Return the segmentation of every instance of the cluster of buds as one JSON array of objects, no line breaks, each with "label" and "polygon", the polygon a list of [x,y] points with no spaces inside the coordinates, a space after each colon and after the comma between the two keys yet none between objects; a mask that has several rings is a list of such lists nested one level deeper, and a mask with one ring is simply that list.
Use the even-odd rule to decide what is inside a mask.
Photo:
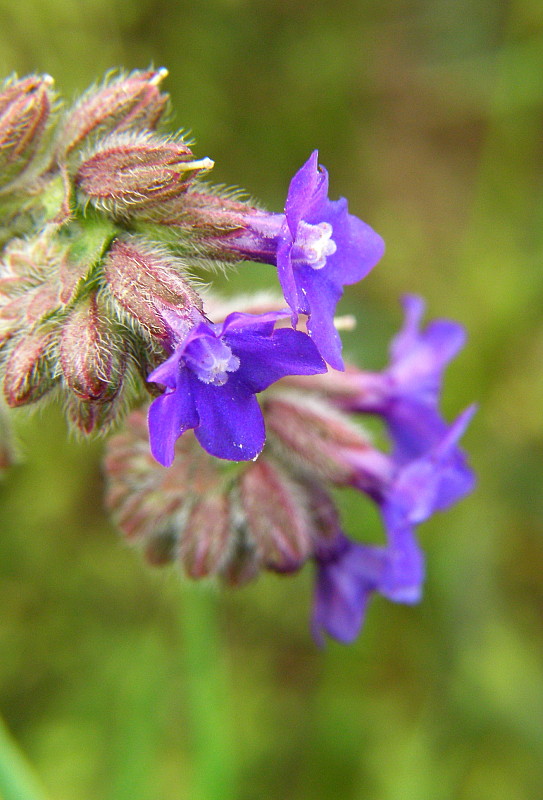
[{"label": "cluster of buds", "polygon": [[[420,597],[424,563],[413,533],[415,525],[459,499],[471,488],[472,476],[456,444],[470,414],[447,426],[437,410],[442,369],[462,344],[463,332],[453,323],[439,322],[420,332],[421,300],[406,299],[407,323],[393,344],[391,365],[382,374],[365,373],[345,365],[334,311],[345,286],[362,280],[384,254],[383,240],[370,226],[349,212],[346,199],[328,199],[328,176],[315,151],[292,178],[282,213],[271,213],[202,180],[213,167],[212,159],[195,157],[186,138],[162,131],[168,97],[160,89],[166,70],[150,70],[110,76],[101,86],[92,87],[72,108],[62,111],[48,75],[8,80],[0,91],[0,378],[4,402],[13,409],[53,398],[62,403],[71,426],[86,436],[126,424],[112,440],[105,464],[109,480],[108,503],[127,538],[140,543],[152,564],[178,560],[191,578],[215,575],[229,584],[243,584],[264,568],[289,574],[311,559],[318,565],[313,630],[349,642],[358,632],[370,594],[377,592],[399,602],[412,602]],[[201,271],[255,260],[273,266],[283,297],[234,302],[228,309],[201,291]],[[333,486],[352,487],[380,506],[387,542],[380,548],[353,542],[343,532],[330,493]],[[391,454],[380,452],[350,415],[378,414],[388,427],[393,445]]]},{"label": "cluster of buds", "polygon": [[181,196],[198,174],[212,168],[210,159],[194,159],[188,145],[179,137],[162,136],[155,131],[169,100],[158,88],[167,71],[153,69],[115,77],[87,93],[62,116],[52,98],[52,78],[35,76],[8,81],[0,95],[1,186],[0,203],[5,243],[0,262],[0,371],[4,398],[9,407],[23,406],[46,397],[60,397],[72,425],[83,434],[104,433],[153,387],[147,383],[147,374],[167,356],[170,331],[163,314],[170,309],[181,319],[202,310],[202,302],[186,273],[185,263],[160,238],[142,234],[136,227],[157,210]]}]

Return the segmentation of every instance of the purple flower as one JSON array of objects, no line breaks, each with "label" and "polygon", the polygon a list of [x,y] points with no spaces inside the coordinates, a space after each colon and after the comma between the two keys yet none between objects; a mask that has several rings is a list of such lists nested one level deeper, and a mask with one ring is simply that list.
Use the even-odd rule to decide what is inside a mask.
[{"label": "purple flower", "polygon": [[343,198],[333,202],[328,199],[328,175],[326,170],[318,165],[318,151],[314,151],[308,160],[294,176],[290,184],[284,214],[271,214],[256,210],[238,216],[238,226],[234,233],[222,238],[222,248],[243,258],[276,264],[284,297],[292,312],[292,323],[296,326],[300,314],[308,316],[307,329],[324,359],[336,369],[343,369],[340,337],[334,325],[335,308],[343,292],[343,286],[356,283],[366,276],[384,253],[384,241],[371,227],[355,216],[348,213],[347,201]]},{"label": "purple flower", "polygon": [[[315,557],[317,569],[311,627],[315,641],[320,645],[324,644],[323,633],[345,644],[351,643],[357,637],[364,623],[367,606],[373,594],[377,593],[396,602],[410,604],[419,602],[423,578],[424,566],[421,552],[412,536],[410,546],[399,549],[362,544],[352,541],[341,533],[327,549]],[[411,585],[398,583],[398,575],[417,575],[417,582]]]},{"label": "purple flower", "polygon": [[326,371],[326,367],[315,346],[306,334],[286,328],[274,330],[274,323],[286,312],[273,312],[261,315],[231,313],[222,324],[213,324],[203,320],[194,325],[188,333],[180,337],[171,356],[148,376],[149,381],[163,384],[167,390],[151,404],[148,418],[152,453],[158,462],[165,466],[173,464],[175,442],[187,429],[195,429],[196,438],[207,452],[220,458],[239,461],[254,459],[262,449],[265,439],[264,421],[255,394],[266,388],[272,383],[289,374],[313,374]]},{"label": "purple flower", "polygon": [[421,456],[407,463],[401,463],[394,479],[384,498],[384,505],[393,504],[407,522],[417,524],[426,520],[436,511],[444,511],[474,489],[475,482],[473,473],[464,460],[458,458],[457,442],[463,434],[476,410],[476,406],[469,406],[447,430],[444,436],[431,448]]},{"label": "purple flower", "polygon": [[333,202],[328,199],[328,175],[326,170],[318,165],[318,151],[314,151],[309,159],[295,175],[290,184],[285,207],[285,220],[280,233],[277,254],[278,274],[285,298],[292,311],[293,323],[297,322],[299,313],[308,316],[308,331],[324,359],[335,368],[342,370],[341,341],[333,320],[336,306],[343,292],[343,286],[356,283],[365,277],[385,252],[383,240],[363,221],[348,213],[347,201],[343,198]]},{"label": "purple flower", "polygon": [[423,554],[417,542],[414,531],[416,526],[430,517],[434,512],[444,510],[472,490],[474,483],[473,473],[464,465],[457,462],[457,442],[467,426],[475,409],[471,407],[461,415],[437,444],[422,456],[404,465],[395,464],[394,459],[370,449],[359,460],[358,487],[376,501],[380,508],[388,540],[385,547],[363,545],[351,541],[341,534],[316,553],[317,576],[312,624],[313,633],[317,643],[322,643],[322,632],[345,643],[353,642],[362,627],[368,602],[372,594],[377,592],[395,602],[412,604],[420,600],[425,571]]},{"label": "purple flower", "polygon": [[390,366],[381,373],[347,371],[343,379],[350,393],[338,401],[344,409],[365,413],[378,414],[384,418],[394,443],[396,460],[405,463],[422,454],[446,435],[447,425],[439,413],[439,403],[444,369],[465,343],[465,330],[457,323],[446,320],[437,320],[430,323],[424,331],[420,331],[420,322],[424,312],[424,301],[420,297],[406,296],[403,301],[406,318],[402,329],[392,342],[390,350],[391,360]]},{"label": "purple flower", "polygon": [[340,533],[327,548],[315,556],[317,570],[311,627],[314,639],[320,646],[324,644],[324,633],[345,644],[351,643],[357,636],[363,624],[367,606],[372,594],[377,591],[382,581],[386,557],[385,549],[356,543],[348,539],[344,534]]}]

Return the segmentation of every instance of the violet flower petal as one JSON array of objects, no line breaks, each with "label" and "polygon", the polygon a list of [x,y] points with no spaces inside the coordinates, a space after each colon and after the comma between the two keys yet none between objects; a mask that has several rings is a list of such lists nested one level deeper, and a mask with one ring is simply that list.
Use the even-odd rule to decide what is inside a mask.
[{"label": "violet flower petal", "polygon": [[252,335],[267,336],[271,336],[274,330],[274,326],[277,321],[289,316],[288,310],[281,310],[277,311],[272,311],[258,315],[241,312],[233,312],[228,315],[222,323],[211,326],[218,337],[224,336],[225,334],[246,332]]},{"label": "violet flower petal", "polygon": [[441,386],[443,370],[465,344],[466,337],[464,328],[460,324],[446,320],[437,320],[430,323],[424,331],[420,331],[420,323],[425,307],[424,301],[420,297],[409,295],[402,298],[406,317],[403,328],[390,344],[391,365],[386,372],[391,377],[393,386],[397,394],[407,395],[411,398],[435,407]]},{"label": "violet flower petal", "polygon": [[224,386],[216,387],[194,379],[192,385],[199,417],[199,424],[195,431],[196,437],[203,448],[210,454],[219,458],[236,461],[244,461],[254,459],[263,448],[265,439],[265,429],[263,416],[256,398],[234,374]]},{"label": "violet flower petal", "polygon": [[176,350],[162,363],[151,372],[147,378],[148,382],[159,383],[170,389],[176,389],[178,381],[178,375],[180,368],[183,354],[181,350]]},{"label": "violet flower petal", "polygon": [[298,226],[301,221],[313,216],[327,200],[328,188],[328,171],[318,165],[318,150],[315,150],[304,165],[294,175],[290,183],[285,206],[285,214],[292,238],[295,239]]},{"label": "violet flower petal", "polygon": [[194,404],[187,373],[179,370],[177,377],[177,385],[175,390],[167,389],[165,393],[158,397],[151,403],[148,413],[148,421],[151,453],[157,461],[165,467],[170,467],[174,460],[175,448],[175,442],[183,432],[196,426],[199,421]]},{"label": "violet flower petal", "polygon": [[356,543],[341,535],[337,541],[336,550],[317,560],[317,574],[311,627],[314,639],[320,646],[324,644],[324,633],[343,643],[351,643],[357,636],[363,624],[369,599],[380,583],[385,564],[385,549]]},{"label": "violet flower petal", "polygon": [[[342,291],[329,282],[324,274],[316,274],[307,282],[304,290],[308,306],[311,312],[307,324],[309,334],[326,362],[335,369],[344,370],[344,364],[341,353],[342,349],[342,344],[340,336],[334,325],[334,314],[336,305]],[[312,268],[304,267],[303,272],[308,271]]]},{"label": "violet flower petal", "polygon": [[464,432],[476,408],[471,406],[459,416],[439,443],[421,457],[407,464],[400,469],[389,494],[387,501],[405,510],[407,521],[414,524],[424,521],[436,511],[445,510],[474,488],[474,474],[459,455],[457,442]]},{"label": "violet flower petal", "polygon": [[225,338],[232,350],[240,359],[240,368],[236,374],[238,379],[245,383],[253,393],[260,392],[276,381],[288,375],[308,375],[326,372],[326,366],[315,345],[307,335],[287,328],[275,330],[270,337],[255,336],[244,334],[228,333]]},{"label": "violet flower petal", "polygon": [[291,253],[293,246],[293,239],[288,235],[284,235],[279,241],[276,254],[276,264],[278,277],[285,300],[291,311],[291,316],[292,324],[296,327],[299,317],[299,313],[305,313],[306,304],[304,300],[304,293],[298,290],[298,284],[295,276],[292,262]]},{"label": "violet flower petal", "polygon": [[417,541],[411,524],[406,520],[405,515],[392,504],[383,506],[382,512],[389,544],[386,550],[386,559],[381,582],[379,586],[379,592],[392,601],[410,604],[420,602],[425,574],[425,562],[424,555]]}]

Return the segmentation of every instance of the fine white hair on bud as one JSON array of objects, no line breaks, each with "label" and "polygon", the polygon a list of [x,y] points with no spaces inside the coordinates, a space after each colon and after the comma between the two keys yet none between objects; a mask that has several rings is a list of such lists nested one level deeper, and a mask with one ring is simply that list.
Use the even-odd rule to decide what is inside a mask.
[{"label": "fine white hair on bud", "polygon": [[124,73],[108,75],[102,85],[91,87],[72,108],[66,112],[55,143],[55,154],[58,161],[65,161],[71,154],[113,131],[140,130],[144,131],[155,129],[166,109],[169,99],[168,95],[160,92],[159,86],[169,72],[165,69],[136,70],[128,74]]},{"label": "fine white hair on bud", "polygon": [[189,147],[182,140],[166,139],[146,132],[113,134],[99,141],[91,152],[81,163],[75,175],[75,182],[83,203],[90,202],[97,208],[120,217],[132,216],[175,199],[184,193],[199,173],[207,172],[214,166],[210,158],[195,159]]}]

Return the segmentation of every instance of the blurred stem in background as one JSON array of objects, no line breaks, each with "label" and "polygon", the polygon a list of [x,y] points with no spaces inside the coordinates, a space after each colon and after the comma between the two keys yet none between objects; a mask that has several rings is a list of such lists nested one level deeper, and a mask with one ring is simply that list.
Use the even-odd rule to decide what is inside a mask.
[{"label": "blurred stem in background", "polygon": [[0,800],[45,800],[46,795],[28,762],[9,732],[4,722],[0,718]]},{"label": "blurred stem in background", "polygon": [[183,654],[182,673],[185,677],[186,695],[189,719],[187,723],[191,732],[192,766],[193,771],[191,800],[229,800],[236,796],[237,768],[233,729],[233,710],[229,708],[228,699],[232,694],[228,679],[218,614],[219,596],[208,586],[184,586],[180,617],[183,639],[182,648]]}]

